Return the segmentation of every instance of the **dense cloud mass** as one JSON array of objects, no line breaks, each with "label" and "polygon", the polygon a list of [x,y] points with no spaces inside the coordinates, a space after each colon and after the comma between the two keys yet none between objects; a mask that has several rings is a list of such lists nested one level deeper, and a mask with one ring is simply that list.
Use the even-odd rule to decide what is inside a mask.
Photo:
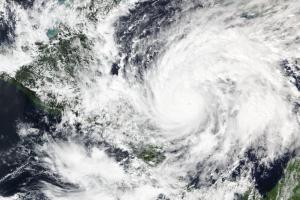
[{"label": "dense cloud mass", "polygon": [[181,199],[188,200],[295,199],[299,198],[300,179],[299,150],[300,145],[299,122],[299,96],[300,66],[299,62],[300,4],[297,0],[249,0],[245,1],[229,0],[113,0],[109,1],[95,0],[44,0],[6,1],[0,3],[0,180],[0,199],[41,200],[174,200]]}]

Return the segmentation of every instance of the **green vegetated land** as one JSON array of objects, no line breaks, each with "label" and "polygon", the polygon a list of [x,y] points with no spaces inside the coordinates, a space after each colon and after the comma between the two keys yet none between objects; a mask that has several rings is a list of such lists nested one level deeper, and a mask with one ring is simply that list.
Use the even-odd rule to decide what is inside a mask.
[{"label": "green vegetated land", "polygon": [[62,111],[54,107],[52,107],[46,104],[42,101],[41,100],[35,92],[29,89],[19,82],[14,78],[5,73],[0,73],[0,80],[3,81],[16,88],[16,90],[20,92],[24,95],[29,99],[36,109],[43,111],[45,114],[49,114],[55,116],[60,116]]},{"label": "green vegetated land", "polygon": [[297,159],[292,159],[288,164],[285,170],[284,175],[281,179],[273,189],[267,193],[265,197],[261,197],[254,189],[250,190],[244,195],[243,200],[300,200],[300,158],[295,158]]},{"label": "green vegetated land", "polygon": [[164,152],[163,152],[162,148],[156,146],[150,145],[149,146],[145,146],[138,154],[138,157],[145,161],[147,163],[154,166],[162,162],[165,158]]},{"label": "green vegetated land", "polygon": [[[78,75],[92,64],[97,64],[98,61],[94,58],[92,50],[93,44],[93,40],[89,39],[80,27],[84,27],[86,25],[81,22],[75,27],[69,27],[61,23],[59,23],[54,27],[48,29],[45,33],[50,40],[46,42],[40,42],[38,41],[35,43],[38,54],[31,63],[23,66],[17,71],[14,77],[10,77],[8,74],[0,73],[0,79],[10,83],[25,93],[33,102],[36,106],[41,107],[48,112],[57,113],[61,113],[68,102],[57,98],[58,96],[52,88],[60,89],[66,86],[76,88],[76,84],[78,84]],[[81,7],[75,9],[86,17],[88,23],[93,23],[93,21],[98,19],[98,15],[108,12],[121,1],[117,0],[106,1],[98,0],[90,0],[90,2]],[[58,0],[58,4],[62,6],[69,6],[72,4],[72,0]],[[24,49],[28,49],[28,47],[24,47]]]},{"label": "green vegetated land", "polygon": [[143,144],[137,145],[131,144],[132,150],[133,150],[133,154],[137,156],[136,157],[142,160],[150,166],[156,166],[165,160],[166,156],[165,157],[165,152],[162,147],[150,144]]},{"label": "green vegetated land", "polygon": [[55,31],[51,30],[50,42],[46,44],[40,42],[36,42],[39,54],[33,62],[20,68],[16,73],[14,80],[28,89],[41,91],[47,98],[45,100],[45,105],[50,108],[62,111],[62,110],[67,102],[57,101],[55,91],[51,90],[51,88],[64,87],[65,85],[76,86],[76,79],[77,75],[83,67],[88,66],[89,62],[93,59],[91,55],[89,55],[90,45],[87,38],[83,33],[77,32],[71,32],[71,30],[66,27],[59,27],[62,28]]}]

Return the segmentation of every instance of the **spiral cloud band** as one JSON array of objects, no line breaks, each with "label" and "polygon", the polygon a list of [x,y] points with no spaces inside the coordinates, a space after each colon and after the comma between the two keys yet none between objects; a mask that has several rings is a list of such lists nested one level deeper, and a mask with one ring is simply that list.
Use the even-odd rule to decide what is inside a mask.
[{"label": "spiral cloud band", "polygon": [[99,0],[39,0],[14,1],[4,0],[0,6],[0,63],[0,120],[0,149],[0,199],[67,200],[221,200],[259,199],[268,198],[271,191],[278,190],[276,199],[289,199],[296,195],[300,176],[295,171],[290,176],[287,171],[296,168],[293,163],[299,162],[300,135],[299,114],[300,66],[299,62],[300,4],[298,0],[140,0],[103,1]]}]

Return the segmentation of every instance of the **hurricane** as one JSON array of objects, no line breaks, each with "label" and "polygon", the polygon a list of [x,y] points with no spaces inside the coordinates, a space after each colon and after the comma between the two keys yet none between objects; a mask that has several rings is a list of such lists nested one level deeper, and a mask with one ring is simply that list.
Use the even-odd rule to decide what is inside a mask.
[{"label": "hurricane", "polygon": [[295,0],[69,0],[1,0],[0,6],[0,199],[8,200],[215,200],[300,200],[300,161],[299,157],[300,139],[300,54],[300,2]]}]

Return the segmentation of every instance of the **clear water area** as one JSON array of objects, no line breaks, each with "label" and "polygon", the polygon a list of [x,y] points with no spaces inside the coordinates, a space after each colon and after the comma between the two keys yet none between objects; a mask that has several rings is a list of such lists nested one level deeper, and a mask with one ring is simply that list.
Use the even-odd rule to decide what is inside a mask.
[{"label": "clear water area", "polygon": [[[51,178],[43,167],[41,167],[37,159],[35,161],[34,145],[42,144],[41,135],[44,131],[50,131],[52,123],[55,123],[59,121],[58,117],[49,115],[41,108],[36,104],[37,100],[33,92],[20,85],[12,81],[0,80],[0,149],[0,177],[1,181],[0,186],[0,195],[5,196],[10,196],[20,192],[35,192],[39,187],[38,183],[42,180],[46,180],[51,182]],[[38,130],[37,136],[20,136],[18,132],[18,123],[28,123],[31,128]]]}]

